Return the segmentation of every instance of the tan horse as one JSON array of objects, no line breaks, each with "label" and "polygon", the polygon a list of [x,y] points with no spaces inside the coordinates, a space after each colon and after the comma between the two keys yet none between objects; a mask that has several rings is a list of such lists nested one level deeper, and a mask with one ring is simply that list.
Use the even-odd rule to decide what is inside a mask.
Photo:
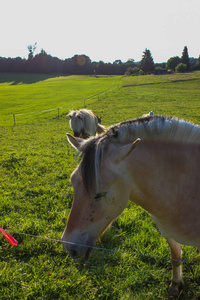
[{"label": "tan horse", "polygon": [[[72,258],[77,258],[83,256],[88,256],[91,250],[90,246],[94,246],[96,240],[106,229],[113,220],[120,215],[126,206],[129,199],[142,207],[150,213],[153,219],[170,246],[172,262],[172,281],[170,287],[170,295],[177,296],[179,292],[179,288],[183,282],[181,268],[181,244],[196,246],[200,251],[200,127],[191,123],[171,117],[151,116],[121,123],[109,128],[106,133],[85,141],[68,135],[69,142],[82,153],[83,157],[79,165],[71,175],[71,180],[74,190],[74,198],[72,207],[65,230],[62,236],[63,245]],[[65,241],[73,243],[65,243]]]},{"label": "tan horse", "polygon": [[105,131],[106,129],[105,127],[100,124],[101,123],[101,119],[92,112],[92,111],[84,109],[80,109],[82,110],[69,111],[71,112],[67,115],[70,117],[70,126],[74,133],[75,138],[76,137],[87,138],[91,136],[93,136],[97,133],[99,134]]}]

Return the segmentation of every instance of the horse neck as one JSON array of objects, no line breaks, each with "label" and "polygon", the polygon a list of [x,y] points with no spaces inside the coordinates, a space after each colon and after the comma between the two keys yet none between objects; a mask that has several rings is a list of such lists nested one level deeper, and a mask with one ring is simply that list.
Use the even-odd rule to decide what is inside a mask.
[{"label": "horse neck", "polygon": [[[174,210],[179,210],[180,207],[175,207],[176,204],[180,206],[180,203],[174,201],[174,195],[178,195],[182,202],[189,200],[185,193],[184,187],[185,183],[191,190],[187,190],[187,194],[193,195],[195,184],[200,178],[199,167],[200,169],[199,154],[199,147],[197,144],[169,143],[150,141],[145,142],[141,142],[139,145],[127,159],[125,163],[129,179],[132,183],[132,187],[130,199],[154,215],[159,211],[159,213],[164,212],[163,208],[167,205],[173,207]],[[200,193],[200,187],[198,187],[199,191]]]}]

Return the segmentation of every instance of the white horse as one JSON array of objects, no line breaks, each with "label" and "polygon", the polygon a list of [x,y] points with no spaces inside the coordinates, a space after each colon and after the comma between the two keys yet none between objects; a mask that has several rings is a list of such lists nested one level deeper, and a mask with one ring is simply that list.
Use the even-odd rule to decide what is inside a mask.
[{"label": "white horse", "polygon": [[143,114],[142,117],[154,116],[153,115],[155,114],[153,113],[155,112],[151,111],[147,114]]},{"label": "white horse", "polygon": [[95,115],[92,111],[84,109],[80,109],[82,110],[77,110],[71,111],[68,115],[70,118],[70,126],[74,133],[74,137],[88,138],[88,137],[96,135],[97,132],[99,134],[106,131],[106,128],[100,124],[102,119]]},{"label": "white horse", "polygon": [[170,117],[154,116],[154,115],[111,126],[104,134],[86,140],[78,139],[68,135],[69,142],[82,153],[82,160],[71,176],[71,180],[74,190],[74,198],[72,207],[65,230],[62,236],[63,245],[72,258],[76,258],[89,255],[96,241],[116,217],[120,215],[126,206],[129,199],[142,207],[150,213],[153,219],[170,246],[172,263],[172,281],[170,287],[170,295],[177,296],[179,292],[179,288],[183,282],[181,267],[181,244],[196,246],[200,251],[200,126],[185,121]]}]

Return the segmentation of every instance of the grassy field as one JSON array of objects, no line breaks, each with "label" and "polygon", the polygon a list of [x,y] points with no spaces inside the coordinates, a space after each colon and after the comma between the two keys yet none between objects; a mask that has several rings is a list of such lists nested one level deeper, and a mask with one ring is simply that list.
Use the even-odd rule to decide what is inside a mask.
[{"label": "grassy field", "polygon": [[[97,100],[97,99],[105,97],[109,91],[114,91],[119,88],[121,83],[121,76],[110,76],[92,77],[80,76],[50,77],[39,75],[37,82],[36,75],[32,75],[32,81],[31,80],[31,74],[28,74],[28,79],[25,81],[24,76],[20,75],[19,74],[15,81],[14,75],[10,75],[10,81],[8,73],[3,81],[4,74],[0,74],[0,88],[1,92],[0,105],[0,125],[14,125],[13,115],[15,115],[15,122],[18,124],[25,124],[50,118],[51,117],[57,116],[71,109],[83,107],[85,105],[89,102],[91,103]],[[31,84],[27,84],[26,82],[31,82]]]},{"label": "grassy field", "polygon": [[[98,247],[122,251],[124,253],[95,249],[85,267],[83,259],[73,261],[63,249],[59,241],[65,226],[72,202],[73,192],[70,182],[70,175],[77,163],[76,153],[68,143],[65,134],[71,132],[66,114],[71,109],[76,109],[85,106],[102,117],[102,124],[107,126],[128,119],[137,117],[152,110],[155,114],[174,115],[200,124],[200,71],[189,74],[177,74],[161,76],[116,77],[112,76],[92,77],[80,76],[58,77],[39,77],[29,74],[28,76],[11,74],[7,75],[0,74],[0,170],[1,174],[0,189],[0,226],[5,229],[26,234],[26,235],[10,232],[19,242],[18,247],[13,247],[0,235],[0,299],[104,299],[116,300],[141,299],[168,299],[168,287],[171,277],[171,265],[169,259],[169,249],[165,240],[160,234],[147,212],[129,202],[127,207],[97,244]],[[178,299],[200,299],[200,265],[184,263],[183,268],[185,283],[184,292]],[[183,260],[200,262],[196,248],[183,246]],[[16,125],[13,127],[13,114],[16,114]],[[63,107],[58,117],[57,107]],[[142,255],[158,256],[166,259],[155,258]]]}]

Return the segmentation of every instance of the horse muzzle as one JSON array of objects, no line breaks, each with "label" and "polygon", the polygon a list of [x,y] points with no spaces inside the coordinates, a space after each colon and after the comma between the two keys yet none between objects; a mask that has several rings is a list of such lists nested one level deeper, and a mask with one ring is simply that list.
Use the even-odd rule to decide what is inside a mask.
[{"label": "horse muzzle", "polygon": [[73,259],[76,259],[82,257],[88,258],[95,244],[95,240],[92,238],[88,238],[88,239],[84,241],[80,239],[79,240],[78,242],[76,239],[76,242],[71,240],[72,239],[67,240],[63,235],[61,239],[62,240],[62,244],[64,248]]}]

